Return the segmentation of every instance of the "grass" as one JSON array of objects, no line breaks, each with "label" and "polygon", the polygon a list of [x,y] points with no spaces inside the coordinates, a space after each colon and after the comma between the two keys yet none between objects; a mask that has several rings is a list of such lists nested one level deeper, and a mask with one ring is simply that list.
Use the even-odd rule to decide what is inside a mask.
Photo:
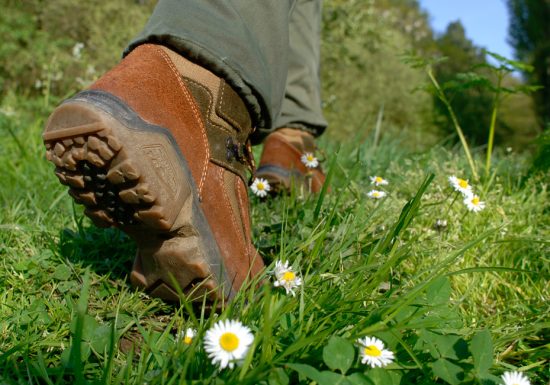
[{"label": "grass", "polygon": [[[402,143],[384,139],[375,146],[370,138],[359,145],[323,143],[332,191],[305,197],[297,193],[263,201],[254,197],[251,202],[254,242],[268,265],[265,275],[244,289],[224,311],[210,315],[199,307],[195,312],[185,300],[180,306],[163,303],[129,287],[127,276],[135,249],[127,237],[115,229],[95,229],[72,202],[45,160],[40,134],[51,105],[17,97],[0,112],[0,202],[0,383],[69,384],[181,384],[185,383],[240,384],[495,384],[503,370],[524,370],[534,384],[548,383],[549,322],[548,199],[545,175],[525,176],[529,167],[523,154],[495,154],[492,175],[473,187],[488,207],[479,213],[468,213],[460,199],[455,200],[446,178],[451,175],[464,176],[468,166],[458,150],[438,146],[421,153],[407,153]],[[237,319],[250,327],[256,338],[243,364],[232,370],[218,370],[209,360],[201,347],[204,334],[217,319]],[[372,369],[360,363],[354,340],[367,335],[379,337],[396,355],[396,362],[383,369]],[[289,260],[304,280],[295,298],[272,286],[270,273],[276,260]],[[371,175],[380,175],[390,181],[385,200],[367,199]],[[189,347],[176,336],[190,326],[200,333]],[[434,228],[437,219],[446,219],[447,227]],[[473,151],[474,161],[482,163],[482,152]]]}]

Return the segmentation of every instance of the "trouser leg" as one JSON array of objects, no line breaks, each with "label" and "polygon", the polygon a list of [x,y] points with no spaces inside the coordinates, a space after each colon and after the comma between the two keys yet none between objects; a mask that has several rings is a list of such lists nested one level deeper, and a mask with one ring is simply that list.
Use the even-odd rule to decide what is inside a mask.
[{"label": "trouser leg", "polygon": [[274,128],[288,127],[299,128],[307,131],[316,136],[321,135],[328,124],[323,116],[321,106],[320,67],[320,43],[322,8],[322,0],[297,0],[290,19],[289,33],[290,45],[288,63],[288,72],[285,92],[281,111],[275,122]]},{"label": "trouser leg", "polygon": [[224,78],[237,91],[247,104],[255,124],[259,129],[252,135],[252,141],[257,142],[268,133],[280,111],[285,88],[288,63],[288,51],[289,17],[295,0],[265,0],[261,1],[239,0],[160,0],[142,33],[126,48],[126,54],[137,46],[146,43],[157,43],[167,46]]}]

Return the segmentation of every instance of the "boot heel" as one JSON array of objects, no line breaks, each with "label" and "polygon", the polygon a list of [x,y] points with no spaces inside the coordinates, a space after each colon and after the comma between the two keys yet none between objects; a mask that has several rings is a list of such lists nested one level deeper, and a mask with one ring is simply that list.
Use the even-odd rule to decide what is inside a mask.
[{"label": "boot heel", "polygon": [[176,285],[185,293],[197,299],[207,293],[211,299],[226,296],[222,287],[232,288],[223,271],[221,254],[198,201],[198,195],[189,169],[171,134],[166,129],[146,123],[121,102],[108,95],[92,91],[87,91],[66,102],[56,109],[48,121],[43,135],[47,159],[56,165],[55,172],[61,183],[69,187],[69,193],[76,202],[85,205],[85,213],[99,227],[115,226],[127,233],[138,244],[138,252],[130,278],[134,285],[144,289],[154,296],[170,300],[178,300]]}]

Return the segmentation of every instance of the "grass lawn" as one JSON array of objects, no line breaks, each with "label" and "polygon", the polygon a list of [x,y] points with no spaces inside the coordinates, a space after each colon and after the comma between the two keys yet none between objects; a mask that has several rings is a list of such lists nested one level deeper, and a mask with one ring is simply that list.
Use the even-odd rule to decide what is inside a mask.
[{"label": "grass lawn", "polygon": [[[220,313],[209,313],[184,301],[180,306],[161,302],[131,288],[127,279],[135,248],[125,235],[114,229],[98,229],[91,224],[54,176],[52,167],[45,159],[40,133],[51,106],[12,98],[13,108],[0,111],[0,203],[0,384],[185,384],[406,384],[499,384],[503,371],[523,370],[533,385],[549,383],[550,338],[549,229],[547,175],[527,175],[527,157],[513,152],[495,154],[494,175],[471,184],[486,206],[478,213],[468,211],[459,194],[450,187],[448,176],[466,177],[468,168],[460,151],[438,146],[421,153],[408,153],[402,143],[384,140],[376,147],[370,137],[362,143],[336,145],[325,137],[323,167],[328,171],[331,191],[314,196],[291,195],[263,200],[251,198],[254,242],[268,265],[265,272]],[[218,369],[204,351],[204,333],[220,319],[238,320],[250,329],[255,338],[243,362],[232,369]],[[372,368],[362,362],[357,340],[367,336],[378,337],[396,358],[384,368]],[[273,271],[276,261],[288,261],[303,282],[292,295],[273,285]],[[374,174],[389,180],[383,199],[368,198]],[[181,335],[188,327],[198,332],[189,345]]]}]

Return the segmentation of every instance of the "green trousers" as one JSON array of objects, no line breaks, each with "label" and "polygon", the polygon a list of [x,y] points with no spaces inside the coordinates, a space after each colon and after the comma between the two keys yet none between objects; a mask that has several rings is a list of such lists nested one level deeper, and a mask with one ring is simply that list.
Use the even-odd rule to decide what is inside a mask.
[{"label": "green trousers", "polygon": [[323,132],[327,125],[322,113],[319,74],[320,52],[321,0],[160,0],[143,31],[126,49],[126,54],[140,44],[155,43],[167,46],[224,78],[241,96],[248,106],[257,129],[252,140],[257,144],[267,134],[280,127],[293,127],[306,130],[317,136]]}]

